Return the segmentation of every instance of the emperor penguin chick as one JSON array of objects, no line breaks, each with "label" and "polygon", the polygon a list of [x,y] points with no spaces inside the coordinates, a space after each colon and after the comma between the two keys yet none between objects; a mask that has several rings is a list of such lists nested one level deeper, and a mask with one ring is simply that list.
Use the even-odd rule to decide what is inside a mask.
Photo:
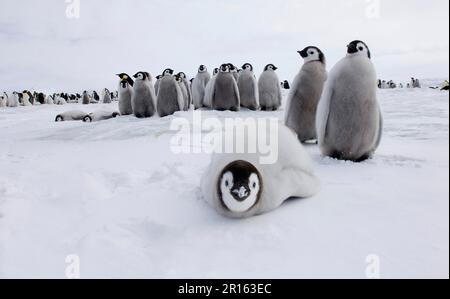
[{"label": "emperor penguin chick", "polygon": [[133,92],[133,87],[131,83],[132,81],[134,85],[134,82],[128,76],[124,77],[119,76],[121,79],[119,83],[118,91],[119,103],[119,110],[120,114],[124,116],[133,114],[132,99],[134,91]]},{"label": "emperor penguin chick", "polygon": [[190,108],[192,100],[192,95],[189,80],[188,82],[187,77],[185,73],[183,72],[181,72],[177,74],[177,75],[180,87],[182,91],[184,99],[185,99],[185,104],[183,108],[184,111],[188,111]]},{"label": "emperor penguin chick", "polygon": [[153,83],[150,74],[146,72],[139,72],[134,75],[135,80],[133,90],[132,100],[131,102],[134,115],[138,118],[147,118],[151,117],[155,114],[156,108],[155,110],[156,97]]},{"label": "emperor penguin chick", "polygon": [[[277,158],[272,161],[263,161],[262,155],[249,150],[252,146],[249,143],[247,149],[241,154],[214,154],[211,163],[202,178],[201,185],[203,197],[218,213],[226,217],[242,219],[267,213],[279,207],[287,200],[291,198],[305,198],[313,196],[320,190],[320,182],[314,174],[313,164],[308,154],[293,132],[284,126],[271,126],[268,131],[261,132],[265,137],[256,136],[265,140],[277,141],[270,146],[270,152],[277,152]],[[245,136],[247,131],[243,128],[236,128],[235,131]],[[224,141],[233,143],[234,139]],[[249,140],[244,137],[240,140]]]},{"label": "emperor penguin chick", "polygon": [[280,82],[278,76],[275,72],[278,68],[272,64],[270,64],[265,67],[264,71],[261,75],[258,82],[259,94],[259,100],[262,111],[273,111],[278,110],[282,103],[282,94]]},{"label": "emperor penguin chick", "polygon": [[367,45],[361,41],[352,41],[347,48],[347,56],[339,62],[331,71],[318,107],[317,120],[317,125],[319,145],[323,155],[342,160],[360,162],[371,158],[378,147],[382,138],[383,120],[381,111],[377,97],[377,78],[375,69],[371,59],[371,53]]},{"label": "emperor penguin chick", "polygon": [[167,74],[161,78],[159,88],[159,92],[157,98],[157,110],[160,117],[163,117],[171,115],[183,109],[185,104],[181,88],[180,87],[180,80],[178,76],[174,76]]},{"label": "emperor penguin chick", "polygon": [[259,97],[258,84],[256,78],[254,74],[253,67],[251,64],[247,63],[243,65],[242,70],[239,76],[238,81],[238,87],[240,95],[240,99],[241,107],[247,108],[251,110],[255,110],[259,109]]},{"label": "emperor penguin chick", "polygon": [[205,94],[205,90],[207,85],[211,78],[211,76],[208,71],[206,67],[207,66],[201,65],[198,70],[198,73],[192,83],[192,93],[193,101],[195,109],[198,109],[204,107],[203,103]]},{"label": "emperor penguin chick", "polygon": [[240,98],[239,91],[236,80],[234,78],[233,74],[229,70],[229,65],[223,64],[220,68],[219,72],[216,76],[212,92],[212,98],[211,103],[212,109],[220,111],[230,110],[231,111],[240,111]]},{"label": "emperor penguin chick", "polygon": [[219,73],[219,68],[215,68],[213,71],[213,75],[211,79],[208,83],[205,90],[204,103],[203,102],[204,107],[211,109],[212,109],[212,99],[214,88],[215,81],[218,73]]},{"label": "emperor penguin chick", "polygon": [[286,110],[285,122],[287,127],[291,128],[298,136],[301,143],[313,140],[317,140],[316,119],[317,109],[323,90],[327,76],[325,56],[319,48],[315,47],[308,47],[303,50],[298,52],[304,60],[304,64],[299,73],[294,80],[289,95]]}]

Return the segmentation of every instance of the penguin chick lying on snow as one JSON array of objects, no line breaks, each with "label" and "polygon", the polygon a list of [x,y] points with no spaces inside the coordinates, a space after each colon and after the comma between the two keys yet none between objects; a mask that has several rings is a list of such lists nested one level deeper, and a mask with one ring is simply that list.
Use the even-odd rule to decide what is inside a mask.
[{"label": "penguin chick lying on snow", "polygon": [[87,114],[83,119],[84,122],[97,122],[99,121],[111,119],[120,116],[120,113],[116,111],[112,112],[113,111],[104,111],[101,110],[97,111]]},{"label": "penguin chick lying on snow", "polygon": [[[278,158],[271,164],[262,164],[262,155],[257,153],[231,154],[215,154],[209,167],[203,176],[201,186],[203,197],[215,208],[218,213],[231,218],[246,218],[266,213],[278,208],[288,199],[293,197],[304,198],[314,196],[319,190],[319,181],[314,174],[312,162],[304,147],[299,143],[295,134],[286,127],[281,125],[270,129],[270,140],[279,140],[271,145],[271,153],[278,153]],[[226,142],[233,142],[233,139]]]},{"label": "penguin chick lying on snow", "polygon": [[74,111],[68,111],[60,114],[56,116],[55,121],[55,122],[72,121],[79,121],[84,120],[87,115],[85,112],[76,110],[72,110]]}]

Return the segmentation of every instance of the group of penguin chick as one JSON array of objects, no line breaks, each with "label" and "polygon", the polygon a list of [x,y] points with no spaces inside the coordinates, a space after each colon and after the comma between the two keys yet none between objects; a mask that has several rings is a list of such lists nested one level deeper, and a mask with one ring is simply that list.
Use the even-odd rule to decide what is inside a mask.
[{"label": "group of penguin chick", "polygon": [[152,76],[147,72],[139,72],[131,78],[128,74],[124,73],[116,75],[120,78],[118,95],[119,101],[119,110],[122,115],[134,115],[139,118],[153,117],[156,113],[161,117],[171,115],[179,111],[188,111],[193,104],[195,109],[206,108],[222,111],[239,111],[242,106],[251,110],[277,110],[281,105],[282,95],[278,77],[275,72],[278,68],[271,64],[267,65],[258,82],[253,72],[253,66],[247,62],[240,71],[232,64],[224,64],[214,70],[212,77],[205,65],[199,67],[196,77],[189,81],[183,71],[177,74],[171,69],[164,70],[162,74],[156,77],[156,81],[153,85]]},{"label": "group of penguin chick", "polygon": [[[308,47],[299,52],[305,62],[292,84],[286,110],[285,125],[270,129],[269,135],[264,140],[278,139],[278,143],[271,148],[278,153],[278,160],[272,164],[261,163],[261,153],[228,154],[218,153],[213,155],[212,162],[202,178],[201,188],[204,198],[222,215],[232,218],[245,218],[266,213],[278,208],[282,203],[291,198],[304,198],[314,196],[319,190],[319,179],[315,176],[311,160],[302,144],[307,141],[317,139],[323,156],[349,161],[360,162],[370,158],[379,146],[382,137],[383,123],[382,113],[377,99],[376,72],[371,60],[371,53],[367,45],[361,41],[353,41],[347,47],[347,54],[328,74],[326,70],[326,62],[324,53],[317,47]],[[234,141],[226,139],[225,143]]]},{"label": "group of penguin chick", "polygon": [[14,92],[10,95],[5,92],[0,96],[0,108],[6,107],[13,108],[21,106],[48,105],[64,105],[70,103],[95,104],[101,103],[108,104],[118,99],[118,95],[117,92],[110,92],[106,87],[103,91],[101,97],[95,90],[91,93],[85,91],[81,94],[77,93],[71,94],[63,92],[61,93],[55,93],[47,95],[41,92],[30,92],[29,90],[25,90],[22,92]]}]

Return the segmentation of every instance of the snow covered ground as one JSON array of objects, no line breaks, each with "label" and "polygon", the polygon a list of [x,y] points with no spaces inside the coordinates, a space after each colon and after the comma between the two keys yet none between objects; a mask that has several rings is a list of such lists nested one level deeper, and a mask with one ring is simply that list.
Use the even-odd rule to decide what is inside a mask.
[{"label": "snow covered ground", "polygon": [[[66,256],[79,255],[82,278],[366,278],[368,256],[379,257],[381,278],[449,278],[449,94],[424,88],[420,90],[380,90],[380,98],[385,116],[385,132],[382,144],[374,159],[361,164],[341,162],[321,157],[316,146],[308,146],[322,184],[322,191],[315,197],[303,200],[291,200],[273,213],[245,220],[230,220],[220,216],[202,200],[199,190],[199,180],[209,162],[208,155],[174,155],[169,149],[169,142],[174,133],[168,130],[173,117],[141,120],[129,117],[88,124],[80,122],[54,123],[56,113],[72,109],[95,110],[99,106],[39,106],[0,110],[0,278],[65,278]],[[283,116],[282,111],[276,113],[240,112],[239,116]],[[232,113],[204,112],[205,116],[230,117]],[[176,116],[192,118],[191,111]]]}]

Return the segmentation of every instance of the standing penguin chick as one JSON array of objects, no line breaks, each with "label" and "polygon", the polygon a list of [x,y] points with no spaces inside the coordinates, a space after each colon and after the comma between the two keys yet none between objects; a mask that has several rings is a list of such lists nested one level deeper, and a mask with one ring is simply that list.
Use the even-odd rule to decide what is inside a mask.
[{"label": "standing penguin chick", "polygon": [[155,90],[155,95],[157,95],[159,90],[159,87],[160,79],[164,76],[160,75],[159,75],[156,77],[156,81],[154,86]]},{"label": "standing penguin chick", "polygon": [[331,71],[318,107],[317,122],[319,145],[323,155],[336,159],[360,162],[371,158],[378,147],[382,138],[383,121],[380,107],[377,99],[376,72],[371,60],[371,53],[367,45],[361,41],[353,41],[348,45],[347,56],[339,62]]},{"label": "standing penguin chick", "polygon": [[195,79],[193,80],[192,85],[192,93],[193,101],[195,109],[203,108],[204,104],[203,103],[205,94],[205,90],[207,85],[211,78],[211,76],[207,69],[204,65],[201,65],[198,70],[198,73]]},{"label": "standing penguin chick", "polygon": [[204,107],[206,107],[212,109],[212,99],[214,88],[215,81],[218,73],[219,73],[219,68],[215,68],[213,71],[213,75],[211,79],[208,83],[205,90],[204,102],[203,103]]},{"label": "standing penguin chick", "polygon": [[179,83],[180,81],[178,77],[172,76],[171,74],[167,74],[162,77],[160,82],[159,91],[157,98],[157,110],[160,117],[168,116],[182,110],[184,106],[184,100],[181,88]]},{"label": "standing penguin chick", "polygon": [[83,105],[87,105],[91,103],[91,97],[87,91],[85,91],[83,92],[82,103]]},{"label": "standing penguin chick", "polygon": [[184,72],[180,72],[177,76],[180,78],[181,82],[180,88],[182,89],[183,94],[185,98],[185,106],[183,110],[187,112],[190,108],[192,101],[192,94],[189,81],[188,82],[187,77],[185,73]]},{"label": "standing penguin chick", "polygon": [[19,96],[17,92],[15,92],[9,97],[8,98],[7,106],[10,107],[18,107],[20,105],[19,100]]},{"label": "standing penguin chick", "polygon": [[26,90],[22,92],[22,100],[23,106],[32,106],[33,104],[33,98],[31,92],[30,92]]},{"label": "standing penguin chick", "polygon": [[317,109],[323,90],[324,85],[327,78],[326,64],[325,57],[321,50],[316,47],[308,47],[303,50],[298,52],[304,60],[304,64],[299,73],[294,80],[288,99],[286,110],[285,125],[297,133],[299,139],[302,143],[308,141],[317,139],[316,120]]},{"label": "standing penguin chick", "polygon": [[[254,154],[248,150],[242,154],[217,154],[213,155],[211,163],[202,178],[201,187],[204,199],[214,207],[219,214],[231,218],[246,218],[270,212],[280,206],[287,200],[294,197],[301,198],[311,197],[319,191],[320,185],[319,181],[314,174],[312,162],[305,149],[298,141],[295,135],[287,127],[281,126],[272,126],[268,132],[264,130],[264,134],[271,137],[264,136],[265,140],[277,140],[270,147],[270,151],[279,153],[274,163],[262,163],[261,154]],[[246,130],[240,130],[236,127],[236,131],[244,135]]]},{"label": "standing penguin chick", "polygon": [[251,64],[247,63],[242,66],[243,69],[240,74],[238,80],[238,87],[240,95],[240,102],[242,107],[247,108],[254,111],[259,108],[259,97],[258,84],[256,78],[254,74],[253,67]]},{"label": "standing penguin chick", "polygon": [[105,104],[109,104],[113,102],[112,101],[111,92],[106,88],[105,87],[103,94],[104,92],[103,96],[103,100],[101,101]]},{"label": "standing penguin chick", "polygon": [[239,91],[237,83],[232,74],[229,70],[229,66],[227,64],[223,64],[220,68],[219,72],[216,77],[213,88],[212,93],[211,103],[212,109],[222,111],[228,110],[233,111],[240,111],[240,98]]},{"label": "standing penguin chick", "polygon": [[156,113],[155,105],[156,101],[156,97],[153,83],[151,82],[151,78],[149,73],[145,72],[139,72],[133,76],[136,80],[133,87],[134,91],[132,97],[132,107],[134,115],[138,118],[146,118],[151,117]]},{"label": "standing penguin chick", "polygon": [[118,93],[119,101],[119,111],[121,115],[132,115],[133,113],[132,101],[133,93],[133,87],[131,83],[131,82],[135,83],[127,76],[129,75],[124,76],[118,75],[121,79],[119,83]]},{"label": "standing penguin chick", "polygon": [[275,72],[278,68],[272,64],[268,64],[265,68],[259,79],[258,85],[259,89],[259,98],[261,109],[265,111],[273,111],[278,110],[282,103],[282,95],[280,81],[276,73]]},{"label": "standing penguin chick", "polygon": [[0,108],[4,108],[7,107],[8,101],[8,96],[5,92],[3,95],[0,95]]}]

